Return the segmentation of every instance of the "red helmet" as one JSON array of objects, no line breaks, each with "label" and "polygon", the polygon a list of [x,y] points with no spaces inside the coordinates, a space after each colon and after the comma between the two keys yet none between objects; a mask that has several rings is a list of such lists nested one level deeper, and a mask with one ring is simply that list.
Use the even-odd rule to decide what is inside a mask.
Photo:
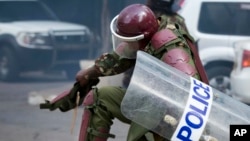
[{"label": "red helmet", "polygon": [[157,31],[159,26],[157,20],[157,19],[154,14],[149,7],[146,6],[142,4],[133,4],[124,8],[112,21],[110,25],[111,30],[112,34],[113,45],[114,49],[117,53],[123,57],[132,58],[134,52],[134,55],[137,50],[143,50],[145,47],[149,42],[151,38]]},{"label": "red helmet", "polygon": [[180,10],[182,5],[184,1],[185,0],[147,0],[147,6],[148,6],[154,11],[160,11],[164,12],[168,14],[175,13],[179,10]]}]

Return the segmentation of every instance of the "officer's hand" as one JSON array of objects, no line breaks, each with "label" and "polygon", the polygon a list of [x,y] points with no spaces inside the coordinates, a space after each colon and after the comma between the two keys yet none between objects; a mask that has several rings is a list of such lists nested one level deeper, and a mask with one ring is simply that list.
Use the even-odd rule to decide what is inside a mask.
[{"label": "officer's hand", "polygon": [[[88,92],[92,89],[92,86],[94,86],[98,84],[100,80],[98,79],[91,79],[88,84],[87,84],[83,87],[81,86],[79,82],[76,82],[73,87],[70,91],[66,91],[59,95],[54,99],[50,102],[51,101],[45,101],[45,103],[40,104],[40,109],[48,109],[52,111],[56,109],[58,109],[63,112],[69,111],[70,110],[82,104],[83,101]],[[77,102],[78,97],[78,93],[80,97],[80,100]],[[77,104],[78,102],[78,105]]]},{"label": "officer's hand", "polygon": [[81,70],[77,72],[76,77],[76,81],[80,83],[80,87],[81,86],[83,87],[87,85],[89,81],[86,74],[87,72],[87,70]]},{"label": "officer's hand", "polygon": [[92,66],[84,70],[80,70],[76,75],[76,81],[79,82],[81,87],[85,88],[87,86],[92,85],[92,82],[98,80],[99,83],[99,77],[103,75],[101,73],[95,65]]},{"label": "officer's hand", "polygon": [[68,111],[76,107],[77,105],[76,106],[77,93],[80,92],[80,87],[79,83],[75,83],[73,87],[70,91],[66,91],[59,95],[54,99],[51,101],[47,101],[46,99],[45,103],[40,104],[40,109],[48,109],[52,111],[56,110],[57,109],[58,109],[63,112],[64,112]]}]

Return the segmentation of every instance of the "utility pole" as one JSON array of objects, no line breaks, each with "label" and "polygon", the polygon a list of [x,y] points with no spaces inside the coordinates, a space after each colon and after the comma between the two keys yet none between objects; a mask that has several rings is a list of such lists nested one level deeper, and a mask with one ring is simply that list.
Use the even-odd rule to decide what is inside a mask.
[{"label": "utility pole", "polygon": [[110,22],[110,13],[108,5],[108,0],[102,0],[103,3],[102,3],[101,24],[101,29],[102,45],[102,50],[103,54],[105,52],[109,52],[111,47],[111,35],[109,26]]}]

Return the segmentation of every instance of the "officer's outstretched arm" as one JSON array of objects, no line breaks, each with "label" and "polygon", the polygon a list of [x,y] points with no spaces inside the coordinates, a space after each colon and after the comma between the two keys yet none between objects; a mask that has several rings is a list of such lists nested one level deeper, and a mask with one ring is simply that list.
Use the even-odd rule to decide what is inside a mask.
[{"label": "officer's outstretched arm", "polygon": [[[87,94],[92,88],[94,86],[98,84],[99,80],[98,77],[97,79],[93,79],[86,85],[84,87],[80,86],[80,83],[78,82],[75,83],[71,89],[71,90],[64,91],[63,93],[59,94],[56,98],[51,101],[47,101],[46,99],[45,103],[40,104],[40,109],[48,109],[52,111],[58,109],[63,112],[66,112],[76,107],[77,106],[79,106],[82,104],[83,100]],[[80,97],[79,103],[77,101],[77,96],[78,92]],[[78,103],[78,105],[76,104]]]},{"label": "officer's outstretched arm", "polygon": [[78,107],[80,105],[81,105],[83,100],[88,92],[91,90],[92,86],[97,85],[99,81],[99,77],[102,76],[109,76],[121,73],[128,69],[129,68],[133,65],[134,65],[135,61],[133,61],[125,59],[121,59],[118,55],[113,52],[111,53],[106,53],[102,55],[97,59],[96,60],[94,65],[84,70],[80,70],[76,75],[76,81],[71,90],[67,91],[64,92],[51,101],[46,101],[45,103],[41,104],[40,103],[40,108],[43,109],[49,109],[52,111],[58,108],[63,112],[69,111],[77,106],[76,102],[78,91],[80,94],[80,99]]}]

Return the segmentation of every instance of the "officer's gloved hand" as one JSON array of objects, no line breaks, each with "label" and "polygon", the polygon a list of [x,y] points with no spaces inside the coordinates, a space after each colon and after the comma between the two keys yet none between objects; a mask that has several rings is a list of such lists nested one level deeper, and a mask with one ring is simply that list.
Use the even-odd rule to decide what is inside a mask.
[{"label": "officer's gloved hand", "polygon": [[[63,92],[63,93],[59,95],[54,99],[51,101],[45,101],[45,103],[40,104],[40,109],[48,109],[51,111],[53,111],[57,109],[57,107],[60,111],[65,112],[66,112],[76,107],[77,106],[81,105],[85,97],[90,90],[91,90],[92,86],[97,85],[99,81],[99,79],[94,79],[90,81],[88,81],[90,82],[83,87],[79,85],[81,84],[78,82],[76,82],[71,90]],[[77,105],[77,93],[79,93],[80,98],[79,103],[79,105]]]}]

